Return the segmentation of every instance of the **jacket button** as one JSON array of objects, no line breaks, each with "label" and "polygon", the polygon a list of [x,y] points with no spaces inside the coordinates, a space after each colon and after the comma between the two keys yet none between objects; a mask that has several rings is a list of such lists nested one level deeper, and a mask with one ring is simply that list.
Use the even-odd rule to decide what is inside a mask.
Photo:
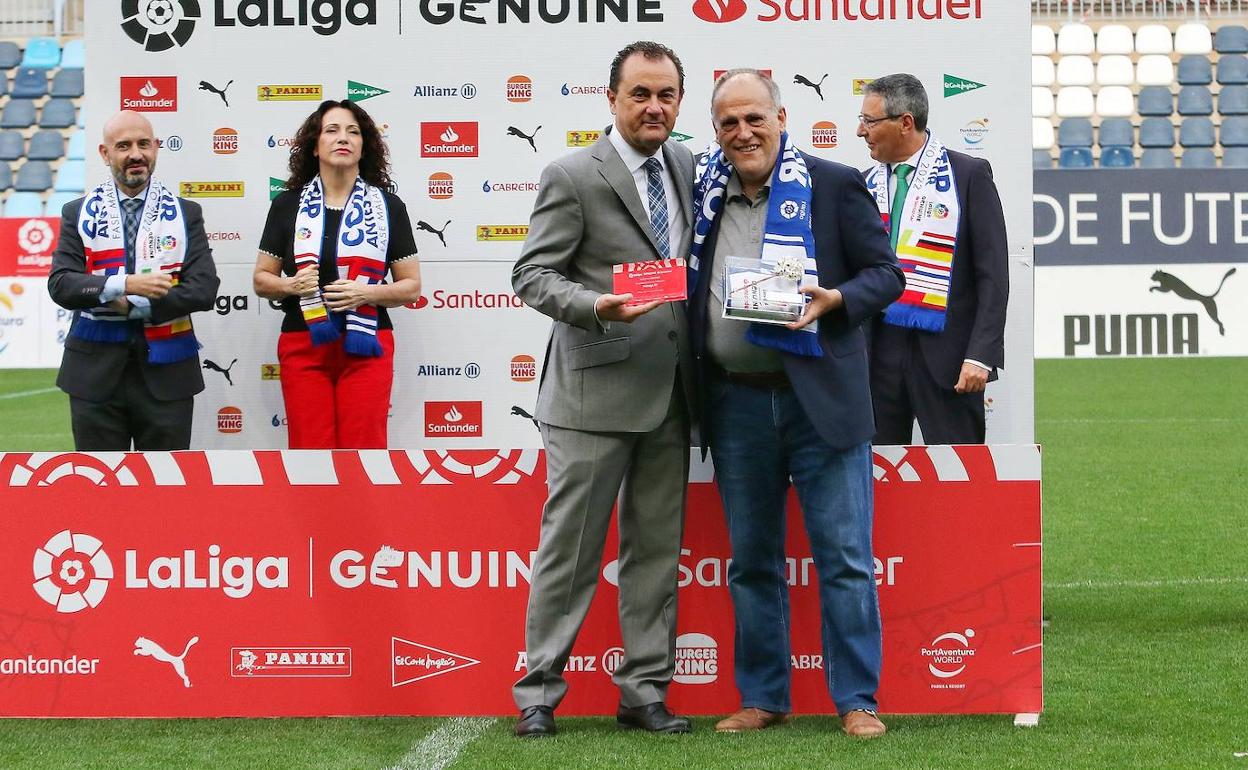
[{"label": "jacket button", "polygon": [[675,330],[671,330],[668,334],[668,339],[673,341],[677,340],[678,336],[677,332]]}]

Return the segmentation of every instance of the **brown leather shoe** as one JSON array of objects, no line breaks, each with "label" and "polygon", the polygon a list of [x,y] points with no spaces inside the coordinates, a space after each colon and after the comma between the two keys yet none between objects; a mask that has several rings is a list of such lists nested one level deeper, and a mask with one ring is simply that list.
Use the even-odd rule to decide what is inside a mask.
[{"label": "brown leather shoe", "polygon": [[743,709],[717,723],[716,732],[734,733],[760,730],[787,722],[789,715],[751,707]]},{"label": "brown leather shoe", "polygon": [[858,738],[875,738],[884,735],[886,731],[886,727],[878,718],[875,713],[864,709],[858,709],[846,713],[842,718],[844,732],[851,737]]}]

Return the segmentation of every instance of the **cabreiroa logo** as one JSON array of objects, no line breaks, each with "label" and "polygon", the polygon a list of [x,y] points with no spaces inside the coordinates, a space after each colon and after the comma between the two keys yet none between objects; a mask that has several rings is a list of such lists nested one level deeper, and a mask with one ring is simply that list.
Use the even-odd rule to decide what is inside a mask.
[{"label": "cabreiroa logo", "polygon": [[421,122],[421,157],[479,157],[479,128],[477,122],[438,121],[438,122]]},{"label": "cabreiroa logo", "polygon": [[428,177],[428,196],[432,199],[442,200],[454,198],[454,179],[453,175],[447,172],[435,172]]},{"label": "cabreiroa logo", "polygon": [[533,94],[533,85],[531,79],[524,75],[514,75],[508,79],[506,86],[506,97],[509,102],[521,103],[531,101]]},{"label": "cabreiroa logo", "polygon": [[243,428],[243,415],[242,410],[237,407],[231,406],[227,406],[220,409],[217,414],[217,428],[220,433],[227,434],[233,434],[240,433]]},{"label": "cabreiroa logo", "polygon": [[944,74],[943,79],[944,97],[948,98],[954,96],[984,87],[984,84],[957,76],[948,74]]},{"label": "cabreiroa logo", "polygon": [[392,687],[397,687],[477,665],[480,661],[463,655],[392,636],[391,660],[392,664]]},{"label": "cabreiroa logo", "polygon": [[817,148],[836,148],[838,140],[838,130],[835,123],[828,121],[819,121],[812,126],[812,136],[811,145]]},{"label": "cabreiroa logo", "polygon": [[239,146],[239,138],[238,133],[235,129],[227,127],[222,127],[213,132],[213,153],[225,155],[237,153]]},{"label": "cabreiroa logo", "polygon": [[34,588],[37,595],[60,613],[72,613],[97,606],[101,602],[114,575],[111,561],[103,550],[101,541],[92,536],[73,532],[67,529],[52,536],[43,547],[36,549],[33,562]]},{"label": "cabreiroa logo", "polygon": [[704,21],[712,23],[723,23],[735,21],[744,16],[748,9],[746,0],[695,0],[692,9],[695,16]]},{"label": "cabreiroa logo", "polygon": [[526,239],[529,225],[478,225],[476,239],[480,241],[522,241]]},{"label": "cabreiroa logo", "polygon": [[243,197],[245,193],[245,186],[243,181],[182,181],[179,186],[179,196],[186,198],[206,198]]},{"label": "cabreiroa logo", "polygon": [[481,437],[483,433],[483,409],[481,401],[426,401],[424,407],[425,437]]},{"label": "cabreiroa logo", "polygon": [[177,112],[177,76],[140,76],[138,77],[120,77],[120,99],[121,109],[142,112]]},{"label": "cabreiroa logo", "polygon": [[185,45],[193,33],[196,21],[200,18],[200,8],[198,0],[122,0],[121,5],[122,22],[121,27],[128,37],[140,44],[149,52],[158,52]]},{"label": "cabreiroa logo", "polygon": [[231,647],[231,676],[237,678],[342,678],[352,676],[352,649],[348,647],[252,647]]},{"label": "cabreiroa logo", "polygon": [[257,86],[257,101],[321,101],[323,97],[323,88],[321,84],[267,84]]},{"label": "cabreiroa logo", "polygon": [[520,382],[529,382],[536,379],[536,362],[533,356],[521,354],[513,357],[510,363],[510,376],[513,381]]}]

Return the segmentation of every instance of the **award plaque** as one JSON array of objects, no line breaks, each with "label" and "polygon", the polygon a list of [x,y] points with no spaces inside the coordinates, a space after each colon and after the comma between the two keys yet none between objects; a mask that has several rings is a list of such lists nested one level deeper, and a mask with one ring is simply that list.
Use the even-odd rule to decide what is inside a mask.
[{"label": "award plaque", "polygon": [[664,302],[685,300],[687,295],[686,266],[685,259],[676,259],[656,260],[618,264],[613,266],[613,293],[618,294],[632,293],[633,297],[628,303],[629,307],[657,301]]},{"label": "award plaque", "polygon": [[808,297],[799,291],[803,274],[802,260],[782,258],[773,263],[757,259],[727,256],[725,262],[723,290],[724,305],[723,318],[782,325],[797,321],[803,314]]}]

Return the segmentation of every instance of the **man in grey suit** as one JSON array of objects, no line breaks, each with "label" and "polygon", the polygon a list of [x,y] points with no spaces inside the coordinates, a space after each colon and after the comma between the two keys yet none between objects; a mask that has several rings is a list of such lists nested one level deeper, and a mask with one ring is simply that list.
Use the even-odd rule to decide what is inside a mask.
[{"label": "man in grey suit", "polygon": [[551,163],[544,171],[525,246],[513,270],[513,289],[528,305],[553,318],[535,416],[546,448],[548,485],[526,619],[527,671],[512,690],[521,715],[514,732],[521,737],[554,734],[553,712],[568,690],[562,673],[598,583],[604,543],[613,504],[619,502],[619,619],[626,657],[612,678],[621,691],[617,721],[621,726],[670,733],[689,732],[689,721],[671,714],[664,702],[674,672],[677,572],[687,482],[693,374],[683,303],[628,304],[633,295],[612,293],[613,264],[682,257],[689,251],[693,159],[688,149],[669,139],[683,95],[683,68],[673,51],[655,42],[637,42],[619,51],[611,66],[608,97],[615,124],[596,144]]}]

